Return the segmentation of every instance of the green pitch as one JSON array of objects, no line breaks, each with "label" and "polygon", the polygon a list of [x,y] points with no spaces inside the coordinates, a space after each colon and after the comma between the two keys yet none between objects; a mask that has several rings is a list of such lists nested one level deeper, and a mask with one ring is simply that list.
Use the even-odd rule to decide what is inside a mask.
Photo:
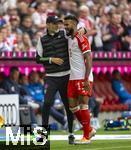
[{"label": "green pitch", "polygon": [[[105,134],[110,135],[117,134],[117,135],[121,134],[126,135],[127,134],[131,134],[131,130],[113,130],[107,131],[102,128],[100,129],[98,129],[96,134],[99,135],[107,135]],[[53,135],[67,135],[68,133],[64,131],[51,131],[50,134]],[[80,131],[75,132],[75,135],[81,135],[82,133],[81,129]]]},{"label": "green pitch", "polygon": [[[92,140],[90,144],[86,145],[70,145],[69,146],[68,141],[51,141],[51,150],[131,150],[131,140]],[[97,134],[101,135],[105,134],[104,135],[108,134],[106,135],[111,135],[115,134],[120,135],[131,134],[131,130],[127,131],[123,130],[124,131],[115,131],[117,130],[111,131],[104,131],[103,129],[99,129],[97,132]],[[51,132],[51,135],[68,134],[62,131],[61,132],[55,131],[57,132]],[[75,133],[77,135],[82,134],[82,131],[79,131]]]},{"label": "green pitch", "polygon": [[51,150],[131,150],[131,140],[109,140],[111,141],[107,140],[99,140],[97,141],[93,141],[88,145],[68,145],[67,141],[52,141],[51,144]]}]

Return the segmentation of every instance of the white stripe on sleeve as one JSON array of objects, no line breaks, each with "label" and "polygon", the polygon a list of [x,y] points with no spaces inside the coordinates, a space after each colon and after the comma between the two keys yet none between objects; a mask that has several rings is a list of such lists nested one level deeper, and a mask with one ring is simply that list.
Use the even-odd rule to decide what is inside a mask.
[{"label": "white stripe on sleeve", "polygon": [[82,53],[84,54],[88,52],[91,52],[91,50],[87,50]]}]

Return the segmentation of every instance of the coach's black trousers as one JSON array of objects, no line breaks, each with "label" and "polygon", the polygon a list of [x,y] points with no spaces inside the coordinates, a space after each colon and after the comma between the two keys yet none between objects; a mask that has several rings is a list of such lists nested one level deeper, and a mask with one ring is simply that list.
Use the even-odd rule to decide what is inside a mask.
[{"label": "coach's black trousers", "polygon": [[73,115],[71,111],[69,109],[69,104],[67,96],[67,88],[69,77],[69,75],[65,75],[67,76],[57,77],[46,77],[45,79],[45,83],[47,86],[45,97],[43,108],[42,117],[42,124],[47,126],[48,125],[50,110],[51,107],[54,103],[54,98],[57,91],[59,91],[61,98],[65,107],[65,108],[67,115],[68,124],[69,132],[72,133],[73,123]]}]

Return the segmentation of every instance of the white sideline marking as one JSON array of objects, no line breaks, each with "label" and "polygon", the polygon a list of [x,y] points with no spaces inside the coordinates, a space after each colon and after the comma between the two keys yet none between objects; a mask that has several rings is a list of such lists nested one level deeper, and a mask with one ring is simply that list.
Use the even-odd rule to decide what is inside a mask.
[{"label": "white sideline marking", "polygon": [[[131,139],[131,134],[127,134],[129,135],[94,135],[96,136],[91,139],[93,140],[120,140],[127,139]],[[50,138],[50,140],[68,140],[68,135],[51,135]],[[82,138],[82,135],[75,135],[75,139],[78,140]]]}]

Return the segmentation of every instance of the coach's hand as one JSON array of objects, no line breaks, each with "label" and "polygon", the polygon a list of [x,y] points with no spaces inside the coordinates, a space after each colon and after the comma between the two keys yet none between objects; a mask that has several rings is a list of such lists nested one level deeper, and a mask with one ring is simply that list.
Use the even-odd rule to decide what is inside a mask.
[{"label": "coach's hand", "polygon": [[62,65],[64,62],[64,60],[60,58],[51,58],[51,62],[58,65]]}]

